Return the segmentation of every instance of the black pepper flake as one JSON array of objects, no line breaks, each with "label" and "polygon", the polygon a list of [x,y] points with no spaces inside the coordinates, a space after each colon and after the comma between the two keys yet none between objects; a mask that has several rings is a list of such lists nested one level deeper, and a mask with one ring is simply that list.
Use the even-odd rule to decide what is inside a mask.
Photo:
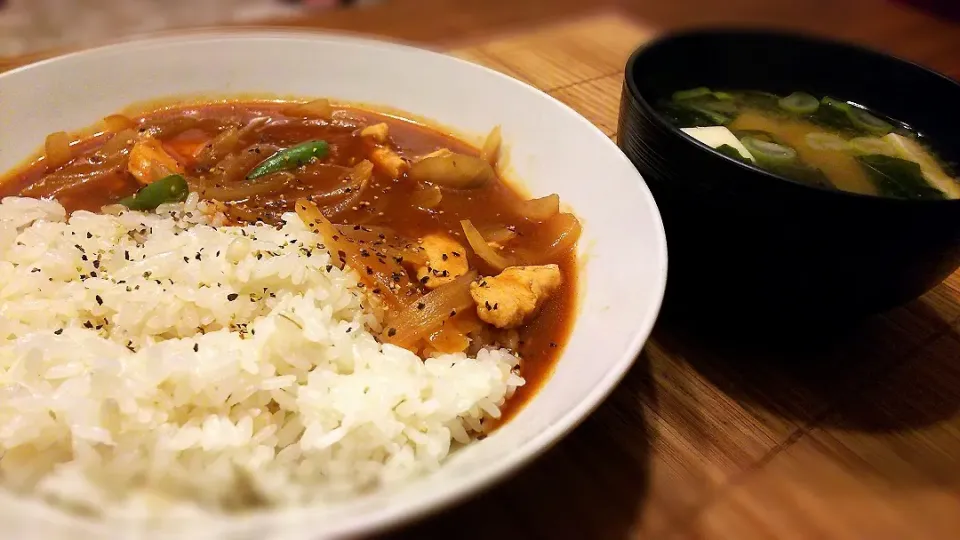
[{"label": "black pepper flake", "polygon": [[381,294],[381,290],[378,286],[378,288],[374,288],[372,291],[373,294]]},{"label": "black pepper flake", "polygon": [[441,257],[443,261],[447,261],[448,259],[448,255],[445,253],[443,253]]},{"label": "black pepper flake", "polygon": [[389,328],[387,333],[388,337],[392,337],[396,335],[397,331],[395,328]]},{"label": "black pepper flake", "polygon": [[489,301],[485,301],[485,307],[488,311],[493,309]]},{"label": "black pepper flake", "polygon": [[100,304],[101,306],[103,305],[103,301],[101,296],[97,295],[96,294],[95,299],[99,306]]},{"label": "black pepper flake", "polygon": [[86,234],[86,238],[89,239],[91,239],[93,237],[92,233],[88,232]]},{"label": "black pepper flake", "polygon": [[425,309],[425,303],[421,302],[419,302],[416,307],[417,307],[418,310],[422,310]]},{"label": "black pepper flake", "polygon": [[397,264],[401,264],[403,261],[404,260],[402,256],[398,256],[394,257],[394,259]]},{"label": "black pepper flake", "polygon": [[199,350],[199,344],[195,343],[193,347],[193,351],[196,352],[200,351]]},{"label": "black pepper flake", "polygon": [[218,250],[215,255],[215,257],[219,257],[220,255],[220,251]]},{"label": "black pepper flake", "polygon": [[352,331],[352,327],[348,327],[345,332],[348,333],[350,333]]},{"label": "black pepper flake", "polygon": [[99,269],[100,265],[100,261],[99,259],[92,261],[92,264],[95,269]]},{"label": "black pepper flake", "polygon": [[325,271],[328,273],[332,271],[333,265],[328,264],[327,266],[326,264]]},{"label": "black pepper flake", "polygon": [[89,320],[84,322],[83,326],[88,329],[92,329],[93,328],[93,324]]},{"label": "black pepper flake", "polygon": [[451,252],[451,254],[455,257],[461,257],[461,254],[459,252],[455,251]]},{"label": "black pepper flake", "polygon": [[92,278],[96,278],[98,276],[97,272],[93,271],[90,272],[90,277]]},{"label": "black pepper flake", "polygon": [[81,257],[82,260],[84,261],[88,261],[88,259],[87,255],[83,254]]},{"label": "black pepper flake", "polygon": [[456,308],[450,311],[450,317],[452,317],[456,316],[457,312]]},{"label": "black pepper flake", "polygon": [[500,304],[496,303],[493,306],[493,310],[497,310],[499,305]]},{"label": "black pepper flake", "polygon": [[195,257],[196,260],[199,261],[201,260],[201,254],[198,252]]},{"label": "black pepper flake", "polygon": [[32,268],[31,271],[31,273],[36,273],[42,271],[38,268]]},{"label": "black pepper flake", "polygon": [[236,300],[239,296],[239,294],[235,293],[231,293],[227,295],[227,297],[228,301],[232,301]]},{"label": "black pepper flake", "polygon": [[549,346],[552,348],[556,348],[557,346],[558,345],[554,342],[550,342]]},{"label": "black pepper flake", "polygon": [[57,335],[61,335],[63,333],[63,329],[62,328],[54,331],[54,334]]},{"label": "black pepper flake", "polygon": [[373,273],[373,269],[370,267],[368,266],[365,268],[367,275],[372,275]]}]

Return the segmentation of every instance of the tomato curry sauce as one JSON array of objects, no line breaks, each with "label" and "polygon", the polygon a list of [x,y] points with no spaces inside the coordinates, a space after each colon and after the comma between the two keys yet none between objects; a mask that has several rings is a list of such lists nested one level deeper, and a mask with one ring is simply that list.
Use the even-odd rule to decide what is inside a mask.
[{"label": "tomato curry sauce", "polygon": [[[433,128],[393,116],[349,107],[333,107],[324,99],[302,104],[267,102],[232,102],[168,108],[137,117],[114,115],[104,119],[102,132],[77,142],[62,132],[48,136],[43,157],[0,181],[0,196],[53,197],[70,212],[81,210],[100,212],[103,207],[120,203],[137,209],[150,208],[148,188],[175,178],[186,190],[216,202],[229,222],[278,224],[283,214],[295,210],[310,228],[322,233],[334,258],[352,267],[381,311],[384,329],[380,339],[421,353],[475,352],[484,346],[505,346],[521,356],[520,371],[526,382],[504,408],[504,419],[532,396],[550,373],[569,334],[575,314],[577,271],[575,244],[581,229],[574,215],[560,212],[557,195],[526,201],[495,172],[500,143],[499,129],[494,129],[481,150]],[[518,269],[547,269],[539,274],[525,274]]]}]

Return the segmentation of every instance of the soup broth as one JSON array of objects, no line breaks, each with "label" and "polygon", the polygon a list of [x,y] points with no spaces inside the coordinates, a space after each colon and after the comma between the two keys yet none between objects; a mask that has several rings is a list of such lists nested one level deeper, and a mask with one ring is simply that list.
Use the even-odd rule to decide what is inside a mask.
[{"label": "soup broth", "polygon": [[729,157],[789,179],[813,186],[861,194],[906,199],[932,200],[960,198],[960,187],[949,164],[925,142],[925,138],[907,124],[869,110],[855,103],[826,96],[819,99],[807,93],[795,92],[787,96],[752,90],[715,91],[703,87],[675,92],[670,99],[658,103],[659,112],[688,135]]}]

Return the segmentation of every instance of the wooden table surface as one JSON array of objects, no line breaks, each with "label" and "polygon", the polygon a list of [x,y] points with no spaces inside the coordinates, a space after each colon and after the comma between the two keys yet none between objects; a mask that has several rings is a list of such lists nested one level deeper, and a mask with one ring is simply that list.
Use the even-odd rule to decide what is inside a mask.
[{"label": "wooden table surface", "polygon": [[[564,441],[512,479],[471,500],[383,538],[534,538],[799,539],[830,538],[858,540],[960,538],[960,274],[905,307],[868,320],[834,339],[804,339],[787,344],[765,343],[748,334],[709,337],[686,328],[682,321],[662,320],[630,373],[605,404]],[[520,78],[564,100],[614,138],[623,62],[636,45],[666,30],[707,23],[778,26],[846,38],[890,51],[956,76],[960,75],[960,25],[938,20],[915,10],[879,0],[670,0],[625,1],[524,0],[390,0],[376,7],[323,13],[295,20],[270,23],[378,34],[438,48]],[[0,59],[1,71],[39,58],[34,57]]]}]

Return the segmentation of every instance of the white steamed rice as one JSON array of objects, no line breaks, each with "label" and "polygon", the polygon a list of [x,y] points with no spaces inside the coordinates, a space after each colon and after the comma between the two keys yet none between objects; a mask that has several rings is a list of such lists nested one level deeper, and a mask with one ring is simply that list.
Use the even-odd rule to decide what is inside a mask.
[{"label": "white steamed rice", "polygon": [[456,443],[468,443],[523,380],[513,372],[518,360],[506,350],[483,350],[474,359],[458,353],[424,360],[405,350],[376,342],[370,329],[379,329],[354,272],[330,266],[329,254],[293,213],[280,230],[266,225],[235,227],[210,225],[212,210],[192,196],[185,204],[163,206],[156,214],[124,212],[113,215],[77,212],[68,220],[57,202],[18,198],[3,199],[0,210],[0,488],[41,497],[69,509],[108,518],[133,514],[162,515],[183,511],[228,511],[256,505],[322,504],[436,469]]}]

